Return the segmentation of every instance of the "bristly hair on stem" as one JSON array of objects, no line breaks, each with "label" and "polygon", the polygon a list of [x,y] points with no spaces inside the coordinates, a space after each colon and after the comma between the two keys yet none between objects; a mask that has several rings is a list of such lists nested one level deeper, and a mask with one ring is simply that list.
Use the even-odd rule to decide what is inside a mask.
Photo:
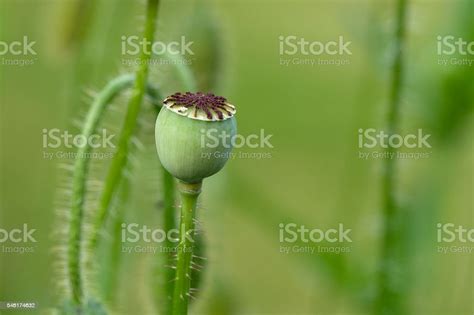
[{"label": "bristly hair on stem", "polygon": [[[153,285],[154,299],[156,302],[156,306],[161,313],[170,315],[172,298],[174,288],[175,268],[175,255],[173,250],[176,246],[175,242],[169,238],[165,238],[164,244],[163,244],[167,251],[163,251],[153,267]],[[161,201],[161,205],[160,209],[163,228],[166,231],[170,231],[177,228],[177,224],[175,214],[175,194],[176,187],[175,180],[171,174],[161,167],[160,171],[161,175],[162,193],[160,197]]]},{"label": "bristly hair on stem", "polygon": [[[71,213],[69,223],[69,235],[67,249],[68,270],[67,279],[70,289],[70,301],[75,307],[80,308],[84,301],[83,280],[82,264],[83,256],[83,249],[82,247],[83,235],[84,206],[86,190],[86,182],[90,159],[87,157],[92,149],[89,144],[78,149],[78,157],[75,162],[73,173],[72,186],[72,196]],[[96,130],[107,106],[121,91],[133,82],[133,76],[126,75],[117,78],[113,80],[98,94],[87,116],[81,133],[87,138],[93,134]]]},{"label": "bristly hair on stem", "polygon": [[181,214],[179,230],[180,234],[179,244],[177,250],[177,258],[176,273],[174,285],[174,291],[172,303],[172,315],[187,315],[188,309],[189,299],[191,295],[191,290],[190,286],[191,282],[192,264],[194,245],[195,215],[198,196],[201,192],[202,182],[192,184],[178,181],[178,190],[181,200]]},{"label": "bristly hair on stem", "polygon": [[[151,57],[149,53],[146,52],[150,50],[148,46],[140,55],[140,65],[136,72],[134,84],[132,91],[132,96],[129,102],[125,119],[119,139],[117,150],[113,159],[106,178],[103,191],[100,200],[96,218],[93,224],[92,233],[89,243],[89,248],[93,253],[96,249],[100,232],[106,221],[109,215],[110,205],[116,193],[123,175],[124,170],[127,164],[131,140],[136,128],[141,105],[145,94],[147,90],[147,80],[149,69],[149,61]],[[149,46],[153,42],[158,11],[159,0],[148,0],[147,11],[143,36],[146,42]]]},{"label": "bristly hair on stem", "polygon": [[[112,163],[103,194],[101,205],[108,204],[113,196],[127,161],[127,156],[130,142],[135,128],[140,107],[146,90],[148,71],[148,61],[151,56],[143,51],[141,58],[141,64],[134,77],[130,76],[122,77],[109,83],[105,89],[99,95],[88,114],[82,132],[87,137],[91,136],[95,131],[104,112],[106,106],[116,94],[129,84],[134,83],[134,87],[119,142],[119,147]],[[84,283],[84,278],[82,265],[84,254],[82,243],[83,239],[84,219],[84,204],[86,191],[85,186],[89,162],[87,155],[91,150],[91,146],[85,146],[79,149],[79,157],[76,161],[74,168],[71,213],[69,225],[68,254],[68,281],[70,288],[70,301],[79,314],[85,302]],[[148,0],[144,36],[149,44],[153,41],[158,11],[159,0]],[[103,213],[98,217],[104,217]]]}]

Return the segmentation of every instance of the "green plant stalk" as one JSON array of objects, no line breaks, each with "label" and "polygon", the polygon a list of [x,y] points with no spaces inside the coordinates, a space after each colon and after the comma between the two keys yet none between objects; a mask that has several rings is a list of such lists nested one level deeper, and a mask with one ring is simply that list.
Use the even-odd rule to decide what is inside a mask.
[{"label": "green plant stalk", "polygon": [[[160,309],[160,313],[166,314],[170,314],[171,310],[171,303],[173,295],[175,271],[172,267],[174,264],[174,257],[172,249],[177,245],[168,238],[165,238],[163,245],[168,251],[164,251],[154,266],[153,274],[155,294],[157,305]],[[169,231],[177,228],[177,224],[175,216],[174,199],[175,201],[175,181],[172,175],[161,166],[161,178],[162,196],[159,197],[162,202],[161,215],[164,230]]]},{"label": "green plant stalk", "polygon": [[122,130],[120,135],[116,153],[111,163],[105,182],[104,189],[102,193],[97,211],[97,216],[92,228],[92,235],[89,244],[89,248],[93,253],[96,249],[100,230],[105,223],[108,217],[110,204],[116,192],[122,178],[125,167],[127,165],[130,148],[131,139],[137,124],[139,111],[146,91],[150,57],[151,43],[153,42],[158,12],[159,0],[148,0],[147,5],[147,10],[143,38],[147,41],[147,46],[141,54],[140,59],[140,65],[136,72],[136,78],[129,103]]},{"label": "green plant stalk", "polygon": [[108,247],[104,249],[103,255],[105,255],[104,259],[107,263],[102,268],[100,274],[101,295],[103,296],[104,300],[113,303],[116,298],[118,290],[119,270],[122,256],[121,255],[121,234],[124,212],[128,204],[130,192],[130,181],[126,177],[122,182],[118,199],[118,205],[116,213],[112,220],[111,229],[112,238],[110,239],[110,243]]},{"label": "green plant stalk", "polygon": [[[152,103],[158,110],[158,113],[161,106],[160,100],[163,98],[162,97],[158,89],[154,88],[149,83],[146,88],[146,94],[150,99]],[[135,80],[135,76],[132,74],[126,74],[128,75],[123,75],[116,78],[109,82],[113,83],[117,81],[127,81],[119,88],[118,93],[128,88],[132,85]],[[93,230],[91,240],[88,242],[91,244],[97,245],[99,230]],[[97,247],[89,245],[89,249]],[[93,106],[90,111],[94,111]],[[107,209],[109,208],[110,204],[108,204]]]},{"label": "green plant stalk", "polygon": [[[175,271],[171,268],[174,264],[174,257],[171,250],[176,245],[169,238],[165,238],[164,247],[170,250],[170,252],[164,252],[161,257],[163,260],[157,262],[153,270],[155,283],[155,293],[157,304],[163,314],[170,314],[171,310],[171,304],[174,286]],[[173,177],[163,166],[160,167],[161,175],[161,185],[163,190],[161,198],[162,204],[162,217],[163,227],[165,231],[169,231],[176,229],[177,225],[175,217],[174,205],[175,197],[175,181]],[[152,96],[156,99],[163,99],[159,93],[159,91],[155,91],[156,93]],[[156,109],[156,114],[159,114],[161,108],[161,104],[157,104]]]},{"label": "green plant stalk", "polygon": [[[75,162],[72,183],[72,196],[71,213],[69,225],[69,234],[67,254],[68,266],[68,279],[71,295],[71,301],[77,306],[83,305],[83,279],[81,264],[82,257],[83,257],[81,244],[83,239],[82,230],[83,229],[84,205],[86,190],[86,181],[90,160],[86,156],[91,152],[92,148],[88,145],[78,148],[78,157]],[[99,123],[108,104],[124,89],[132,84],[134,79],[132,75],[123,75],[109,82],[106,86],[96,97],[86,118],[82,133],[86,138],[90,137],[96,130]]]},{"label": "green plant stalk", "polygon": [[[176,228],[177,223],[175,218],[174,211],[175,185],[173,176],[162,167],[163,194],[163,204],[164,208],[163,215],[163,219],[165,231],[169,231]],[[174,270],[170,268],[165,268],[166,272],[165,280],[167,288],[165,290],[168,295],[167,298],[171,298],[172,291],[174,286],[173,280],[175,275]],[[168,238],[166,238],[165,245],[168,249],[174,247],[174,243]],[[173,263],[173,256],[169,254],[167,257],[167,265],[172,267]]]},{"label": "green plant stalk", "polygon": [[[175,257],[170,253],[164,253],[162,261],[155,264],[154,277],[156,285],[155,290],[157,306],[160,307],[163,314],[170,314],[172,307],[172,302],[174,291],[175,270],[171,268],[175,263]],[[176,191],[175,180],[171,174],[162,167],[161,167],[163,194],[162,198],[163,204],[163,227],[166,232],[177,228],[177,223],[175,217],[174,203]],[[179,55],[173,55],[166,52],[165,57],[174,61],[175,69],[181,81],[184,88],[189,91],[193,91],[197,90],[196,80],[190,68],[181,60],[183,58]],[[175,247],[175,244],[166,238],[164,245],[168,249]],[[154,94],[154,99],[163,99],[163,97]],[[161,109],[157,107],[157,115]]]},{"label": "green plant stalk", "polygon": [[197,200],[201,190],[202,182],[192,184],[179,181],[178,184],[178,189],[181,200],[180,237],[179,244],[177,250],[177,258],[176,273],[172,306],[172,315],[187,315],[188,303],[190,294],[191,272],[191,266],[194,242],[192,240],[194,233],[194,222]]},{"label": "green plant stalk", "polygon": [[[401,211],[395,196],[396,188],[396,172],[397,170],[396,159],[385,159],[382,188],[383,222],[383,237],[381,251],[381,256],[378,268],[378,272],[377,295],[375,303],[375,314],[383,315],[392,314],[407,314],[404,310],[402,296],[403,290],[396,284],[400,282],[398,270],[400,265],[400,246],[399,227]],[[389,134],[395,133],[398,129],[400,117],[400,104],[402,89],[404,58],[404,51],[406,32],[407,0],[397,0],[397,17],[395,39],[395,53],[392,71],[391,86],[389,102],[388,121],[388,130]],[[397,150],[389,145],[386,151],[390,154],[396,154]]]}]

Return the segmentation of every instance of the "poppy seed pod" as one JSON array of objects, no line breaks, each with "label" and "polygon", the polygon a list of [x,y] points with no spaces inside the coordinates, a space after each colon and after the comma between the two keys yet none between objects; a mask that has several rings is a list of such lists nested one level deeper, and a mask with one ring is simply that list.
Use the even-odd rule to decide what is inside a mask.
[{"label": "poppy seed pod", "polygon": [[155,137],[158,156],[164,168],[176,178],[188,183],[197,183],[221,170],[228,159],[232,148],[230,139],[234,139],[236,132],[235,107],[227,102],[225,98],[213,94],[195,93],[176,93],[164,99],[164,105],[157,118],[155,129]]}]

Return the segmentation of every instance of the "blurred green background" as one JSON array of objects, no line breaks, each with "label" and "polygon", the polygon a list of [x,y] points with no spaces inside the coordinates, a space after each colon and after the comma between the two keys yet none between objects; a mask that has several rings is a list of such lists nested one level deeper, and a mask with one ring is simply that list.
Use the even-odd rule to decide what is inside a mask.
[{"label": "blurred green background", "polygon": [[[271,135],[272,148],[238,148],[235,152],[270,154],[267,158],[234,158],[221,173],[205,181],[199,216],[205,233],[207,265],[198,299],[191,308],[194,314],[302,314],[349,315],[370,314],[375,293],[375,278],[381,238],[381,197],[382,159],[359,159],[358,129],[384,129],[389,89],[396,1],[269,1],[222,0],[208,3],[220,33],[217,94],[226,96],[236,107],[240,135],[259,134],[261,129]],[[0,1],[0,40],[8,42],[27,37],[36,42],[32,66],[0,65],[0,228],[9,229],[27,224],[37,230],[34,253],[14,254],[0,252],[0,301],[35,301],[45,313],[60,302],[62,277],[57,252],[66,223],[55,214],[67,198],[70,159],[44,159],[43,149],[42,130],[57,128],[77,133],[75,122],[82,120],[90,103],[85,91],[97,91],[116,75],[134,70],[122,64],[121,37],[139,34],[145,1],[123,1],[97,0],[77,10],[80,1],[4,0]],[[469,0],[409,1],[405,69],[401,109],[401,134],[421,129],[431,135],[430,158],[398,160],[397,197],[406,214],[399,230],[405,249],[399,280],[410,315],[470,315],[474,313],[474,253],[438,253],[437,223],[452,223],[473,229],[473,103],[474,89],[473,66],[438,65],[437,36],[451,35],[474,41],[474,4]],[[159,166],[153,139],[154,112],[145,103],[139,135],[144,148],[135,152],[129,201],[124,208],[124,222],[161,226],[156,204],[160,197]],[[116,299],[111,305],[116,314],[154,314],[153,295],[150,284],[151,270],[156,255],[115,253],[121,260]],[[294,223],[311,228],[329,229],[341,223],[352,231],[350,253],[280,253],[279,223]],[[348,65],[280,65],[279,36],[294,36],[325,42],[342,37],[352,42]],[[199,23],[194,21],[196,1],[162,1],[160,9],[157,40],[178,40],[183,36],[194,42],[195,51],[206,50],[208,43],[199,40]],[[168,94],[184,88],[170,66],[153,65],[149,79]],[[118,133],[127,99],[126,94],[114,103],[114,110],[103,127]],[[95,161],[91,171],[99,186],[109,160]],[[199,64],[204,58],[196,53],[191,62]],[[97,192],[92,191],[90,210]],[[472,243],[454,245],[474,247]],[[340,58],[326,55],[325,59]]]}]

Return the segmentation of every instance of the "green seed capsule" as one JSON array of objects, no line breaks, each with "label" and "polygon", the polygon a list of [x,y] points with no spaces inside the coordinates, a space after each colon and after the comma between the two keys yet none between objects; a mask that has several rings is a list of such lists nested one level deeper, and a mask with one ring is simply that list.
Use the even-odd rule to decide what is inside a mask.
[{"label": "green seed capsule", "polygon": [[209,94],[187,92],[186,94],[177,93],[164,100],[164,105],[157,118],[155,129],[155,136],[158,155],[164,168],[176,178],[188,183],[197,183],[221,170],[227,161],[232,150],[231,141],[236,134],[235,107],[227,102],[225,98]]}]

